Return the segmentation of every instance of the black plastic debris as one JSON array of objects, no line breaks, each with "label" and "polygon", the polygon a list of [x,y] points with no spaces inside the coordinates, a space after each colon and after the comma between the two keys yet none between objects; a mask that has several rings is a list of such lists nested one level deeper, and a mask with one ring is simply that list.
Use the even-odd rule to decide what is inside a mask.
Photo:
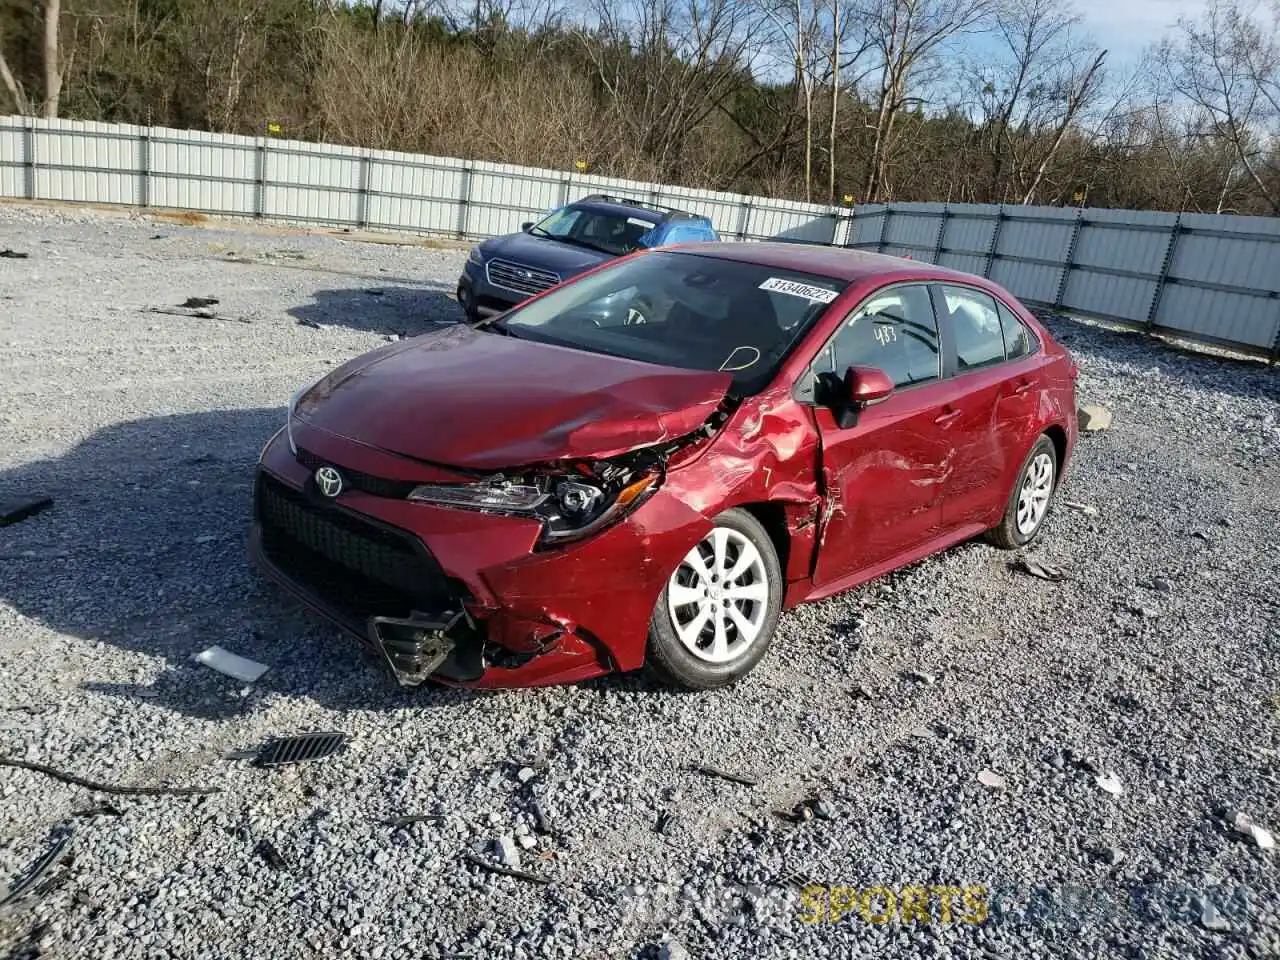
[{"label": "black plastic debris", "polygon": [[396,828],[409,826],[421,822],[443,822],[443,816],[430,814],[410,814],[389,818],[381,822],[385,825]]},{"label": "black plastic debris", "polygon": [[83,810],[73,812],[72,815],[78,818],[89,818],[99,816],[109,816],[118,817],[123,815],[123,811],[110,802],[105,802]]},{"label": "black plastic debris", "polygon": [[516,868],[508,867],[490,861],[471,853],[464,853],[464,859],[473,865],[487,872],[511,877],[535,884],[542,885],[549,885],[552,880]]},{"label": "black plastic debris", "polygon": [[665,835],[674,818],[672,814],[667,810],[659,814],[654,829],[656,834]]},{"label": "black plastic debris", "polygon": [[0,258],[11,259],[25,259],[29,257],[29,254],[25,252],[21,252],[6,248],[2,251],[0,251]]},{"label": "black plastic debris", "polygon": [[210,307],[220,302],[217,298],[207,297],[190,297],[178,306],[190,309]]},{"label": "black plastic debris", "polygon": [[236,752],[227,756],[231,759],[252,759],[255,766],[270,767],[324,759],[345,750],[349,740],[345,732],[319,731],[299,735],[270,739],[259,749]]},{"label": "black plastic debris", "polygon": [[701,764],[693,767],[694,771],[710,776],[715,777],[746,786],[753,787],[758,785],[758,781],[708,765]]},{"label": "black plastic debris", "polygon": [[296,321],[298,325],[318,330],[322,329],[321,325],[315,321],[305,318],[301,318]]},{"label": "black plastic debris", "polygon": [[63,851],[71,839],[72,834],[68,832],[61,835],[53,844],[9,890],[0,901],[0,908],[17,902],[31,892],[45,875],[59,860]]},{"label": "black plastic debris", "polygon": [[53,498],[46,496],[37,496],[30,498],[0,504],[0,527],[20,522],[36,515],[50,508],[53,504]]},{"label": "black plastic debris", "polygon": [[254,852],[259,857],[270,867],[275,870],[286,870],[288,865],[284,857],[274,845],[267,838],[261,838],[256,846]]}]

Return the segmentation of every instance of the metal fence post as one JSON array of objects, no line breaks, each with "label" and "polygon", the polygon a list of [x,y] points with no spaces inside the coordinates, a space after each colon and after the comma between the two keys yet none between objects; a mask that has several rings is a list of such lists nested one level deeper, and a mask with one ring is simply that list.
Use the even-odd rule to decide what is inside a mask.
[{"label": "metal fence post", "polygon": [[885,245],[889,222],[891,214],[891,210],[888,204],[884,204],[883,213],[879,235],[877,241],[877,252],[882,253]]},{"label": "metal fence post", "polygon": [[1084,221],[1084,208],[1079,208],[1067,248],[1055,296],[1054,305],[1055,311],[1062,307],[1074,260],[1075,253]]},{"label": "metal fence post", "polygon": [[947,223],[950,215],[949,204],[944,204],[943,210],[940,216],[932,262],[934,265],[938,264],[942,253],[944,237]]},{"label": "metal fence post", "polygon": [[1172,226],[1168,242],[1158,277],[1154,287],[1152,299],[1149,306],[1146,319],[1146,325],[1149,330],[1154,324],[1157,317],[1164,289],[1167,282],[1182,230],[1181,223],[1181,212],[1176,217]]},{"label": "metal fence post", "polygon": [[739,207],[739,221],[737,233],[739,241],[746,241],[749,236],[749,229],[752,206],[749,197],[743,197]]},{"label": "metal fence post", "polygon": [[1003,224],[1006,218],[1002,203],[998,207],[989,242],[982,275],[985,278],[990,279],[996,257]]},{"label": "metal fence post", "polygon": [[461,188],[461,194],[458,201],[458,218],[456,230],[458,239],[466,239],[468,235],[470,198],[473,168],[471,164],[465,164],[463,168]]},{"label": "metal fence post", "polygon": [[361,156],[358,169],[357,224],[357,229],[365,229],[369,222],[369,214],[372,159],[367,153]]},{"label": "metal fence post", "polygon": [[152,144],[151,127],[147,127],[144,133],[140,135],[139,144],[139,165],[140,163],[138,190],[139,204],[145,208],[150,206],[150,187],[152,160]]},{"label": "metal fence post", "polygon": [[35,144],[35,129],[33,121],[27,120],[24,124],[24,175],[26,200],[36,200],[36,167]]},{"label": "metal fence post", "polygon": [[267,142],[266,137],[260,137],[256,146],[254,215],[255,219],[262,219],[265,214],[265,201],[267,154]]},{"label": "metal fence post", "polygon": [[856,225],[857,217],[856,208],[851,206],[848,211],[844,216],[844,241],[842,246],[847,248],[854,245],[854,239],[856,235]]}]

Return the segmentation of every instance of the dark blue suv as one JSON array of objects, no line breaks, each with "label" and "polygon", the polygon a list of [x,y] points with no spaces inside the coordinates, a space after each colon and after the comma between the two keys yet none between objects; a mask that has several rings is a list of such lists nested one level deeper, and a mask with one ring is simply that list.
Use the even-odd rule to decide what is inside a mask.
[{"label": "dark blue suv", "polygon": [[708,218],[627,198],[595,194],[550,212],[542,220],[524,224],[521,232],[484,241],[471,250],[458,284],[457,300],[472,321],[507,310],[523,300],[603,262],[645,248],[688,242],[718,241],[719,236]]}]

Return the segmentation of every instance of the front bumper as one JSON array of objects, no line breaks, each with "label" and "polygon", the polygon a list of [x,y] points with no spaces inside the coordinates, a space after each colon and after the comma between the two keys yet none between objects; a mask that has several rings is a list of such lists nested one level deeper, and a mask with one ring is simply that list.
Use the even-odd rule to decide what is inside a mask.
[{"label": "front bumper", "polygon": [[[427,679],[451,685],[492,688],[570,683],[643,665],[649,620],[668,573],[703,533],[704,519],[661,490],[624,521],[582,542],[550,550],[535,550],[540,524],[534,520],[436,506],[351,490],[330,501],[315,492],[311,467],[294,458],[281,431],[264,449],[258,472],[250,544],[255,563],[272,581],[379,655],[403,685],[416,685]],[[357,447],[318,431],[294,432],[307,457],[347,468],[359,454]]]},{"label": "front bumper", "polygon": [[460,306],[470,315],[477,317],[485,317],[501,313],[517,305],[528,297],[514,291],[489,283],[484,266],[479,266],[468,260],[458,281],[457,295]]}]

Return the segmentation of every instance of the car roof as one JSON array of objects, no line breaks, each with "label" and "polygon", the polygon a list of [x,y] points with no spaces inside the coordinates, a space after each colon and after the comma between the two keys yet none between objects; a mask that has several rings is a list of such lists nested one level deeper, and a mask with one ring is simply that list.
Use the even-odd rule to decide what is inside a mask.
[{"label": "car roof", "polygon": [[662,223],[672,220],[706,219],[678,209],[659,209],[638,205],[632,205],[616,200],[600,200],[585,198],[568,204],[570,208],[588,210],[625,217],[637,217],[651,222]]},{"label": "car roof", "polygon": [[973,275],[920,261],[854,249],[807,243],[767,241],[701,243],[696,245],[677,245],[667,249],[702,256],[715,257],[782,269],[794,270],[852,282],[873,277],[942,281],[959,280],[972,281],[976,279]]}]

